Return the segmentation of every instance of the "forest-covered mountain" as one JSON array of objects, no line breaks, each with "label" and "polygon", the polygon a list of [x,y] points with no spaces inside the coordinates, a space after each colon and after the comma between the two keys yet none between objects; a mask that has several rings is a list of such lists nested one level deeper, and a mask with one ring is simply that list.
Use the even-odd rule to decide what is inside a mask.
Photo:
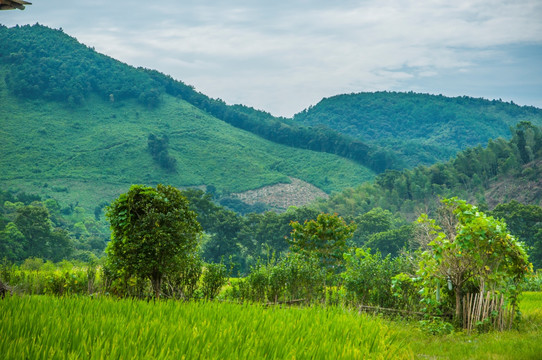
[{"label": "forest-covered mountain", "polygon": [[[192,87],[156,71],[131,67],[95,51],[62,32],[36,24],[32,26],[0,27],[0,89],[7,140],[3,145],[5,170],[2,179],[30,178],[73,179],[74,175],[84,182],[99,179],[115,183],[136,182],[148,183],[167,182],[182,186],[210,185],[221,193],[238,192],[299,178],[329,193],[359,184],[388,169],[397,169],[449,159],[461,149],[486,143],[489,138],[510,137],[509,127],[524,120],[542,125],[542,110],[495,101],[400,93],[374,93],[342,95],[322,100],[319,104],[296,115],[294,119],[276,118],[270,114],[241,105],[229,106],[219,99],[212,99],[198,92]],[[92,168],[100,169],[94,174]]]},{"label": "forest-covered mountain", "polygon": [[233,126],[248,131],[273,142],[291,147],[335,154],[354,161],[377,172],[400,166],[391,155],[374,146],[370,146],[323,126],[312,128],[300,126],[287,119],[273,117],[269,114],[242,106],[229,106],[219,99],[212,99],[194,90],[194,88],[156,71],[140,68],[136,69],[99,53],[81,44],[61,31],[38,25],[9,28],[0,26],[0,35],[4,41],[0,45],[1,61],[6,69],[6,85],[10,92],[16,96],[29,99],[43,99],[77,106],[85,103],[91,96],[96,95],[106,101],[136,100],[140,104],[150,108],[159,108],[168,95],[180,98],[202,111]]},{"label": "forest-covered mountain", "polygon": [[[292,127],[296,131],[308,131],[311,143],[289,145],[287,141],[271,141],[272,135],[258,135],[259,130],[247,131],[249,124],[261,125],[261,129],[277,126],[276,134],[288,134],[288,128],[270,115],[240,106],[228,106],[221,101],[208,98],[186,85],[157,72],[131,67],[96,52],[60,31],[36,25],[10,28],[0,26],[0,93],[2,133],[0,167],[0,181],[7,190],[15,188],[56,198],[65,206],[82,206],[90,212],[101,203],[110,201],[133,183],[155,184],[160,182],[180,187],[205,187],[236,207],[236,198],[227,195],[273,184],[291,182],[290,177],[300,179],[328,193],[374,178],[374,171],[347,156],[334,154],[333,146],[340,143],[341,136],[322,152],[309,149],[320,141],[324,144],[329,133],[323,132],[320,140],[310,134],[312,130]],[[351,145],[365,147],[355,140]]]},{"label": "forest-covered mountain", "polygon": [[528,122],[522,122],[512,129],[513,135],[509,141],[502,139],[490,140],[485,147],[479,146],[462,151],[449,161],[428,166],[423,165],[401,171],[389,170],[377,176],[374,181],[333,195],[329,199],[321,201],[318,206],[321,211],[334,211],[351,218],[377,207],[383,208],[413,221],[421,212],[430,212],[437,208],[439,198],[456,196],[477,204],[483,209],[492,209],[499,204],[515,200],[525,204],[542,205],[542,129]]},{"label": "forest-covered mountain", "polygon": [[491,101],[463,96],[455,98],[415,93],[378,92],[340,95],[324,99],[316,105],[296,115],[293,120],[308,126],[317,126],[324,125],[346,135],[351,136],[365,143],[380,146],[395,154],[399,160],[411,167],[422,164],[427,165],[442,161],[447,161],[459,151],[474,146],[487,144],[488,140],[500,138],[511,138],[510,127],[522,121],[528,121],[538,126],[542,125],[542,110],[534,107],[522,106],[495,100]]}]

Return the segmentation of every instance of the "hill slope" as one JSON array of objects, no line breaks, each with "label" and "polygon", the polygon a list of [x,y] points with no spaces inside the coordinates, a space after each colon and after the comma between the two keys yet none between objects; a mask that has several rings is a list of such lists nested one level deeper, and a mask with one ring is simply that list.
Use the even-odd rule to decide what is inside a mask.
[{"label": "hill slope", "polygon": [[[153,184],[161,182],[181,187],[212,185],[221,193],[238,192],[282,182],[289,183],[289,176],[304,180],[328,192],[340,189],[352,183],[360,183],[373,177],[372,172],[349,160],[332,155],[278,145],[231,126],[195,108],[182,100],[164,95],[163,104],[157,108],[150,110],[130,100],[119,103],[111,103],[92,98],[83,105],[72,108],[57,103],[40,100],[22,100],[9,96],[4,88],[0,91],[2,134],[0,168],[0,180],[4,186],[21,188],[29,192],[44,193],[56,192],[55,196],[92,205],[107,200],[133,183]],[[168,171],[155,162],[148,150],[148,138],[150,134],[169,136],[169,155],[177,160],[176,171]]]},{"label": "hill slope", "polygon": [[[80,104],[71,104],[38,98],[28,99],[12,95],[4,82],[6,65],[0,65],[1,138],[0,147],[0,182],[4,188],[15,188],[56,198],[66,205],[78,203],[91,211],[98,204],[110,201],[134,183],[154,184],[162,182],[180,187],[213,185],[219,194],[225,195],[279,183],[291,183],[289,177],[298,178],[329,192],[374,178],[373,172],[354,162],[336,155],[294,148],[274,143],[225,123],[181,99],[165,94],[161,95],[161,103],[153,108],[132,99],[110,101],[92,93]],[[174,172],[163,167],[149,154],[148,139],[150,134],[169,138],[168,156],[177,161]]]},{"label": "hill slope", "polygon": [[410,167],[422,164],[428,165],[441,161],[446,161],[461,150],[478,145],[485,145],[489,139],[510,138],[509,128],[522,121],[529,121],[538,126],[542,125],[542,110],[532,107],[522,107],[509,103],[464,97],[453,98],[423,94],[409,93],[379,92],[340,95],[324,99],[316,105],[296,115],[295,120],[307,126],[324,125],[369,144],[385,147],[393,152]]}]

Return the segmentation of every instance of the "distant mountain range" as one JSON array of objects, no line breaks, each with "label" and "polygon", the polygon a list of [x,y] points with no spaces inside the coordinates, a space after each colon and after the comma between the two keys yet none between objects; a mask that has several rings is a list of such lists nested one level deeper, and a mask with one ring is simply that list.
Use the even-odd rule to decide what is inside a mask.
[{"label": "distant mountain range", "polygon": [[[508,103],[463,97],[457,98],[409,93],[363,93],[331,97],[289,119],[274,117],[270,114],[240,105],[231,106],[198,92],[192,87],[156,71],[132,67],[98,53],[59,30],[36,25],[9,28],[0,26],[0,111],[1,135],[0,182],[4,188],[18,189],[54,197],[67,204],[79,204],[88,209],[111,200],[134,183],[165,183],[180,187],[203,187],[231,206],[257,206],[261,210],[302,204],[312,199],[311,194],[321,196],[359,185],[390,169],[398,170],[449,159],[462,149],[487,143],[490,138],[511,137],[509,129],[525,119],[536,125],[542,125],[542,110]],[[291,184],[290,191],[307,194],[277,207],[277,202],[256,192],[242,193],[280,183]]]},{"label": "distant mountain range", "polygon": [[489,139],[511,138],[510,128],[522,121],[528,121],[537,126],[542,125],[542,110],[534,107],[521,107],[511,103],[464,97],[448,97],[413,93],[377,92],[342,95],[326,98],[314,106],[296,115],[293,120],[307,126],[326,126],[345,135],[351,136],[371,146],[379,146],[391,152],[408,166],[426,165],[449,160],[460,150],[479,145],[485,145]]}]

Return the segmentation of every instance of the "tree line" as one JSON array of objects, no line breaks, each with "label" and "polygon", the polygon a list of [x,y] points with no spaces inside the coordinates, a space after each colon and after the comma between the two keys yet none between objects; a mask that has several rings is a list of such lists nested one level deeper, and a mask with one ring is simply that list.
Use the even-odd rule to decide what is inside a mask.
[{"label": "tree line", "polygon": [[[22,192],[0,191],[0,259],[18,263],[33,257],[56,262],[66,259],[85,261],[95,260],[103,256],[109,234],[103,232],[103,228],[99,222],[99,216],[94,217],[86,213],[84,209],[78,206],[62,208],[56,200],[52,199],[42,200],[40,196]],[[101,207],[97,208],[101,214]]]},{"label": "tree line", "polygon": [[[204,263],[201,259],[201,246],[205,241],[202,227],[182,192],[171,186],[159,185],[155,188],[134,184],[127,192],[122,194],[107,207],[106,216],[111,225],[112,234],[100,275],[102,284],[98,285],[95,265],[89,264],[85,274],[78,270],[77,275],[68,272],[51,274],[44,289],[56,295],[85,292],[78,280],[88,287],[88,292],[99,289],[122,297],[126,296],[185,299],[214,299],[219,295],[224,299],[241,302],[288,303],[300,302],[314,304],[371,307],[410,314],[423,314],[429,322],[430,331],[447,329],[453,325],[470,330],[475,326],[482,331],[492,328],[503,330],[512,327],[519,304],[518,299],[532,269],[523,244],[509,233],[505,223],[482,212],[477,207],[457,198],[441,199],[437,219],[432,219],[426,214],[421,214],[416,223],[416,229],[409,241],[409,248],[394,257],[375,252],[366,246],[358,247],[350,242],[357,228],[355,222],[349,223],[336,214],[319,213],[316,219],[290,222],[291,233],[285,238],[289,249],[281,256],[273,255],[252,265],[246,276],[237,279],[224,289],[231,272],[224,263]],[[14,267],[3,264],[0,268],[0,275],[11,283],[25,282]],[[483,302],[491,311],[477,311]],[[30,266],[32,261],[25,261],[24,266]],[[471,301],[473,296],[480,300]]]}]

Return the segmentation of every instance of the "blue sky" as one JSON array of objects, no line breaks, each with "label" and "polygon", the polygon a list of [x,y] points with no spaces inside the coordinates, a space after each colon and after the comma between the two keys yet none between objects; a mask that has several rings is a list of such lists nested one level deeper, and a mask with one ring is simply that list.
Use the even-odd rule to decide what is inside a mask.
[{"label": "blue sky", "polygon": [[542,0],[483,0],[429,1],[415,0],[315,1],[203,0],[146,2],[97,0],[90,2],[50,0],[35,0],[26,10],[1,11],[0,22],[7,26],[38,23],[55,28],[62,28],[68,34],[99,51],[129,64],[158,70],[194,86],[199,91],[232,104],[239,103],[267,111],[275,115],[290,116],[327,97],[343,93],[384,90],[395,91],[409,91],[456,96],[463,95],[503,100],[542,108]]}]

